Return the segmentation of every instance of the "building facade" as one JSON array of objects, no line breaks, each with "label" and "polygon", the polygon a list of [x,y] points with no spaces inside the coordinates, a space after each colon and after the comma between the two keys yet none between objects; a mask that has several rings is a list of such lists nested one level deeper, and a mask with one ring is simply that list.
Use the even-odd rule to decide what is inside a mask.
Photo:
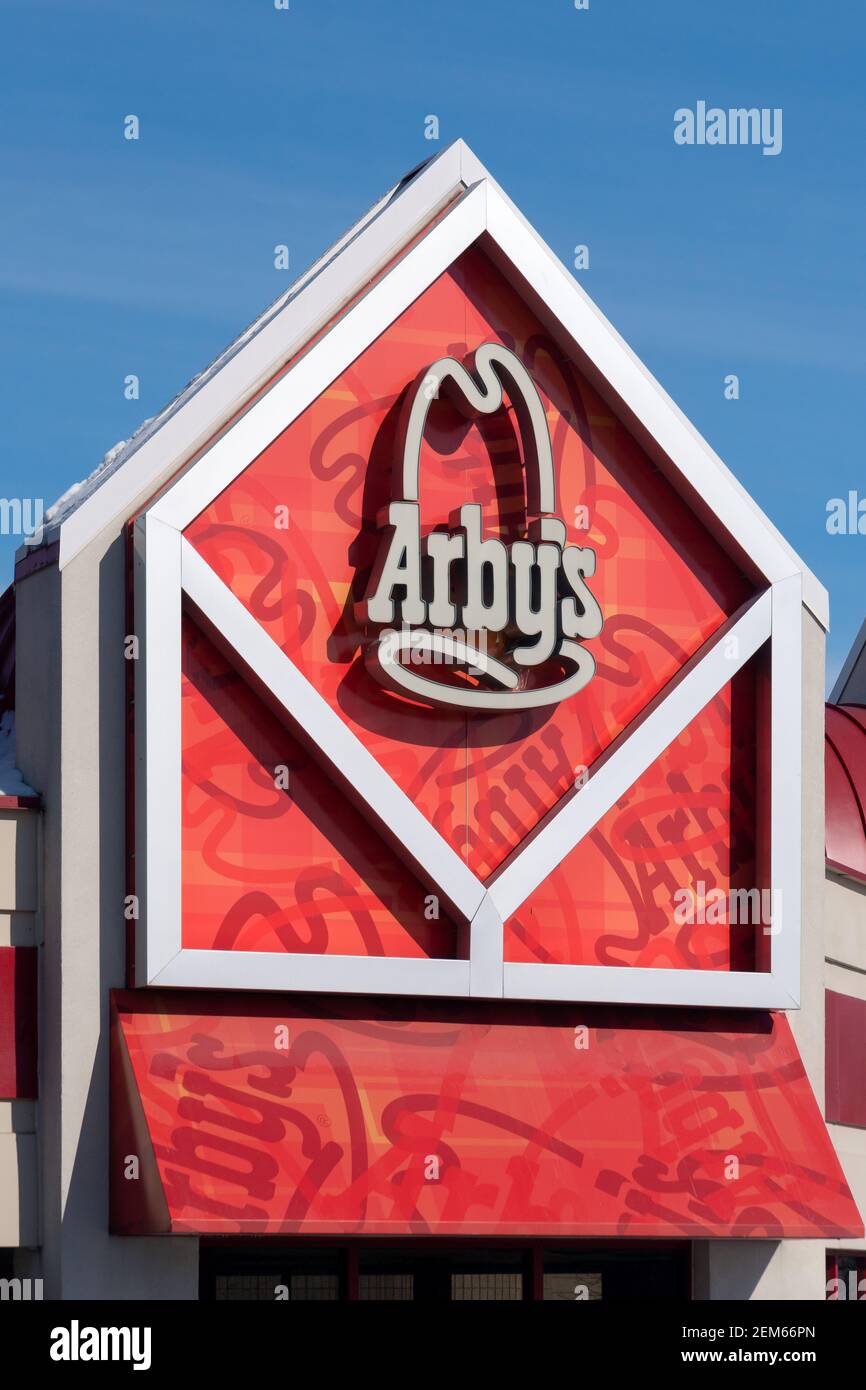
[{"label": "building facade", "polygon": [[[3,611],[9,786],[0,806],[3,982],[2,1227],[8,1277],[41,1279],[48,1298],[823,1298],[856,1290],[864,1256],[863,895],[866,872],[856,658],[824,719],[825,591],[460,141],[406,177],[153,422],[54,509],[42,544],[22,551]],[[824,756],[831,810],[825,854]]]}]

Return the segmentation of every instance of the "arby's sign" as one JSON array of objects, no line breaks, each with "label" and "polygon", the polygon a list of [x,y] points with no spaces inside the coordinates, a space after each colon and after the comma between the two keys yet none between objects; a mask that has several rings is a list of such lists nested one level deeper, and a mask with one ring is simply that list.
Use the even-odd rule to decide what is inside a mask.
[{"label": "arby's sign", "polygon": [[[487,342],[462,362],[444,356],[419,375],[404,404],[399,434],[402,445],[401,494],[377,518],[384,535],[365,596],[355,611],[367,629],[367,667],[380,682],[422,702],[474,711],[511,710],[556,704],[583,689],[595,674],[595,659],[582,643],[601,634],[604,617],[588,583],[596,571],[595,550],[566,543],[566,524],[556,513],[555,480],[550,438],[543,403],[528,371],[517,356],[501,344]],[[483,534],[481,505],[467,502],[455,510],[448,526],[421,535],[420,452],[429,408],[442,392],[468,418],[505,409],[506,392],[523,445],[528,521],[525,538],[510,542]]]}]

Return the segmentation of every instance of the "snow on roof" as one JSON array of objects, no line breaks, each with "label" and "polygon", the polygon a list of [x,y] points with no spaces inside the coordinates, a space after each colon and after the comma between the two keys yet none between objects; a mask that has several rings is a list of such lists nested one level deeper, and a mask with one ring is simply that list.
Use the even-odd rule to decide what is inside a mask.
[{"label": "snow on roof", "polygon": [[142,434],[153,421],[148,418],[128,440],[121,440],[103,455],[101,462],[86,479],[74,483],[52,504],[45,510],[44,521],[49,528],[59,526],[68,515],[114,471],[121,466],[126,457],[132,452],[131,446]]},{"label": "snow on roof", "polygon": [[16,766],[15,727],[15,713],[11,710],[4,713],[0,719],[0,796],[25,796],[30,797],[38,795],[25,781]]}]

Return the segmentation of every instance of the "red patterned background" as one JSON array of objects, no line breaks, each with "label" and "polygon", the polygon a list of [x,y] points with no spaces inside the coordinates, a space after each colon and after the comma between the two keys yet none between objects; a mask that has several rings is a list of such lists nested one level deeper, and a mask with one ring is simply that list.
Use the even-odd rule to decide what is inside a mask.
[{"label": "red patterned background", "polygon": [[[459,259],[190,525],[186,536],[474,871],[486,878],[684,663],[749,595],[748,584],[482,251],[474,248]],[[460,357],[491,339],[514,348],[531,371],[544,401],[553,444],[560,511],[574,544],[592,544],[599,558],[592,586],[606,618],[601,636],[590,643],[598,673],[585,690],[556,708],[482,716],[422,708],[379,687],[364,667],[353,603],[361,596],[380,538],[373,519],[391,496],[398,406],[417,372],[445,353]],[[338,800],[292,739],[253,699],[221,658],[189,624],[184,633],[183,770],[184,947],[406,955],[451,955],[457,949],[451,924],[424,919],[425,890],[398,867],[359,817]],[[697,880],[718,888],[755,884],[753,677],[746,672],[718,697],[517,915],[505,930],[508,959],[728,969],[750,965],[751,940],[718,928],[684,930],[673,920],[673,892]],[[481,502],[487,533],[512,539],[522,534],[527,509],[521,452],[510,410],[467,424],[444,399],[432,407],[422,458],[422,527],[442,523],[462,501]],[[274,767],[290,769],[289,790],[274,788]],[[288,507],[288,526],[274,524],[278,509]]]}]

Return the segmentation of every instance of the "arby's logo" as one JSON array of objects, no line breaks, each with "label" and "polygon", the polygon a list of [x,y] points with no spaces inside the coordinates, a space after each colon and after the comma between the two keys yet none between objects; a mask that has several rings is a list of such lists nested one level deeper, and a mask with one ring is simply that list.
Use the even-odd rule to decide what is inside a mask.
[{"label": "arby's logo", "polygon": [[[501,344],[484,343],[463,364],[450,357],[441,358],[419,376],[408,395],[401,420],[402,468],[397,471],[401,492],[377,517],[384,536],[365,594],[355,611],[367,630],[366,662],[373,676],[386,685],[423,703],[475,711],[515,710],[556,704],[583,689],[595,674],[595,659],[582,643],[600,634],[604,616],[588,584],[597,567],[594,549],[567,543],[565,522],[556,513],[555,480],[550,438],[543,402],[521,359]],[[527,495],[526,537],[510,542],[482,534],[482,506],[467,502],[454,511],[447,529],[435,529],[422,537],[419,495],[421,446],[430,405],[443,392],[467,419],[501,410],[507,393],[522,443]]]}]

